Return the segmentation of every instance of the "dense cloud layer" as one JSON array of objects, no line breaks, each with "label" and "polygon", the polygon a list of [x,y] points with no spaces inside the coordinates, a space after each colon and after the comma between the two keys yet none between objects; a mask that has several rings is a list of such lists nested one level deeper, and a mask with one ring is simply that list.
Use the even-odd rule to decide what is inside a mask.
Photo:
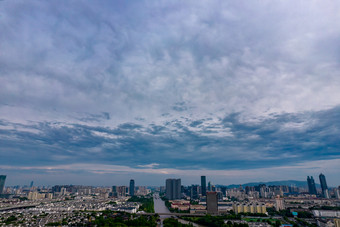
[{"label": "dense cloud layer", "polygon": [[[88,165],[98,165],[97,173],[107,170],[109,166],[119,166],[134,176],[134,169],[147,169],[144,181],[148,183],[147,174],[166,173],[185,173],[175,171],[199,171],[197,176],[205,171],[255,171],[264,168],[297,167],[314,163],[315,171],[323,171],[335,185],[337,172],[329,170],[326,165],[340,159],[339,133],[340,107],[340,14],[340,4],[331,1],[300,3],[293,1],[270,2],[228,1],[163,1],[139,1],[133,2],[113,1],[0,1],[0,169],[14,175],[13,168],[44,171],[49,168],[66,169],[76,175],[83,176]],[[305,178],[309,171],[291,174],[285,178]],[[229,175],[230,180],[248,179],[238,175]],[[263,179],[262,172],[252,177]]]}]

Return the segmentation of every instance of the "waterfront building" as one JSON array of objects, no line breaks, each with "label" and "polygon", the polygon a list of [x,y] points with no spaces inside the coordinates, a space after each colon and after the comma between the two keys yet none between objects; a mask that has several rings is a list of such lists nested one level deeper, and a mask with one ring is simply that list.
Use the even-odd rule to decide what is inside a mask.
[{"label": "waterfront building", "polygon": [[179,199],[181,198],[181,179],[166,179],[166,198],[170,200]]},{"label": "waterfront building", "polygon": [[207,208],[207,213],[210,214],[218,214],[218,201],[217,192],[213,192],[209,191],[208,193],[207,191],[207,202],[206,200]]}]

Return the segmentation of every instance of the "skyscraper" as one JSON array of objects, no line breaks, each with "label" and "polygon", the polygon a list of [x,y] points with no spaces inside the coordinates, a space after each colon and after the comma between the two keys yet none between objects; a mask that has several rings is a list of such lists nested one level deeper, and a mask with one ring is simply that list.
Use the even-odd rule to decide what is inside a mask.
[{"label": "skyscraper", "polygon": [[339,188],[335,188],[334,191],[334,192],[336,199],[340,199],[340,189]]},{"label": "skyscraper", "polygon": [[6,178],[6,175],[0,175],[0,194],[2,194],[4,189],[5,182]]},{"label": "skyscraper", "polygon": [[181,197],[181,179],[166,179],[166,196],[169,200],[180,199]]},{"label": "skyscraper", "polygon": [[129,189],[130,195],[131,197],[135,195],[135,182],[132,178],[130,181],[130,185]]},{"label": "skyscraper", "polygon": [[321,172],[319,176],[322,192],[322,196],[325,198],[329,198],[328,188],[327,185],[325,176],[324,176]]},{"label": "skyscraper", "polygon": [[209,180],[208,185],[208,191],[213,191],[213,185]]},{"label": "skyscraper", "polygon": [[193,200],[198,199],[199,195],[199,187],[200,189],[199,185],[192,185],[190,188],[190,196],[191,200]]},{"label": "skyscraper", "polygon": [[218,201],[217,192],[209,192],[211,191],[207,192],[207,203],[206,201],[207,207],[207,213],[210,214],[218,214]]},{"label": "skyscraper", "polygon": [[118,193],[117,186],[112,186],[112,196],[117,197],[118,195]]},{"label": "skyscraper", "polygon": [[313,180],[313,176],[309,177],[308,175],[307,180],[308,187],[309,191],[309,194],[313,194],[316,195],[317,193],[317,192],[314,179]]},{"label": "skyscraper", "polygon": [[206,196],[206,176],[201,176],[201,188],[202,196]]}]

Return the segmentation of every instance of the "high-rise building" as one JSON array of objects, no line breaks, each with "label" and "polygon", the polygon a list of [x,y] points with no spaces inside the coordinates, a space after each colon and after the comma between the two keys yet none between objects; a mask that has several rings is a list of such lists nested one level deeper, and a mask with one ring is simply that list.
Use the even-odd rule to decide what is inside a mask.
[{"label": "high-rise building", "polygon": [[207,197],[206,201],[207,207],[207,213],[210,214],[218,214],[218,199],[217,192],[209,192],[211,191],[207,192]]},{"label": "high-rise building", "polygon": [[335,188],[334,190],[334,194],[336,199],[340,199],[340,189],[339,188]]},{"label": "high-rise building", "polygon": [[30,186],[30,188],[32,188],[34,183],[35,182],[31,181]]},{"label": "high-rise building", "polygon": [[117,186],[112,186],[112,196],[117,197],[118,195],[118,191],[117,193],[118,189],[117,191]]},{"label": "high-rise building", "polygon": [[284,200],[278,196],[277,197],[275,200],[275,209],[278,211],[283,210],[285,209]]},{"label": "high-rise building", "polygon": [[212,191],[212,186],[210,185],[212,185],[210,181],[208,183],[208,191]]},{"label": "high-rise building", "polygon": [[128,187],[126,186],[113,186],[112,189],[112,193],[115,197],[115,195],[118,197],[124,197],[126,196]]},{"label": "high-rise building", "polygon": [[201,176],[201,190],[202,196],[206,196],[206,176]]},{"label": "high-rise building", "polygon": [[132,178],[130,181],[129,193],[130,191],[130,196],[134,196],[135,194],[135,182]]},{"label": "high-rise building", "polygon": [[199,185],[192,185],[190,188],[190,196],[191,200],[195,200],[198,199],[199,195],[199,187],[200,189]]},{"label": "high-rise building", "polygon": [[168,200],[180,199],[181,197],[181,179],[166,179],[166,198],[170,199]]},{"label": "high-rise building", "polygon": [[267,198],[268,194],[268,189],[265,184],[261,184],[263,185],[259,185],[260,189],[260,197],[263,198]]},{"label": "high-rise building", "polygon": [[322,172],[319,176],[321,188],[322,190],[322,196],[325,198],[329,198],[328,187],[327,188],[326,178],[324,174],[323,176]]},{"label": "high-rise building", "polygon": [[307,180],[308,187],[309,191],[309,194],[313,194],[316,195],[317,193],[317,192],[314,179],[313,180],[313,176],[309,177],[308,175]]},{"label": "high-rise building", "polygon": [[0,194],[3,194],[4,187],[5,185],[6,175],[0,175]]}]

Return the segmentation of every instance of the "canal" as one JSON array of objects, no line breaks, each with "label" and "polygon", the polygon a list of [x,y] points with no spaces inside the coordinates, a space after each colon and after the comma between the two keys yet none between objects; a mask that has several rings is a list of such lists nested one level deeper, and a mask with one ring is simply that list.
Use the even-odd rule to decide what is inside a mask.
[{"label": "canal", "polygon": [[[155,213],[171,213],[167,207],[166,208],[164,201],[158,196],[160,195],[156,193],[153,195],[154,207]],[[203,227],[202,225],[198,225],[198,224],[187,221],[182,219],[178,219],[177,217],[173,216],[175,218],[180,222],[183,224],[191,224],[195,227]],[[167,218],[169,218],[173,215],[160,215],[161,223],[160,227],[161,226],[163,226],[163,220]]]},{"label": "canal", "polygon": [[[159,196],[159,194],[154,194],[153,198],[154,204],[155,213],[171,213],[167,207],[166,207],[164,202]],[[161,215],[161,219],[162,217],[163,219],[171,217],[170,215]]]}]

